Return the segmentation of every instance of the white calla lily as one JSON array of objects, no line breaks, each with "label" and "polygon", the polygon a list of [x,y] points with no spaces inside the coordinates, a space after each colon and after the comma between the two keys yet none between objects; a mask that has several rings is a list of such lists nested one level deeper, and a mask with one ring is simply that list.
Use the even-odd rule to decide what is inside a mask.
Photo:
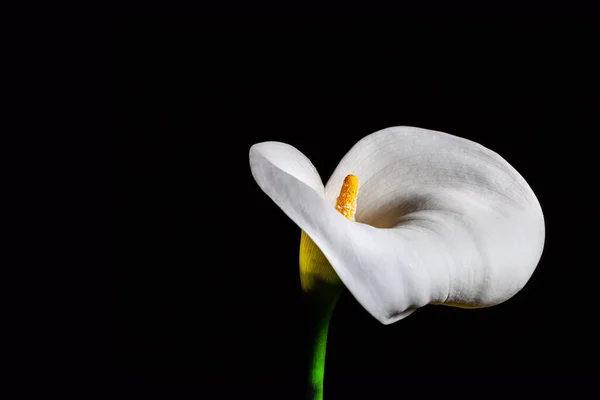
[{"label": "white calla lily", "polygon": [[[376,132],[360,140],[344,157],[325,186],[308,158],[292,146],[277,142],[262,142],[250,148],[250,164],[253,176],[262,189],[316,244],[344,284],[360,304],[381,323],[390,324],[407,316],[415,310],[428,304],[442,304],[470,308],[496,305],[512,297],[527,283],[541,257],[545,236],[544,218],[539,202],[524,178],[500,155],[472,141],[445,133],[410,127],[393,127]],[[361,182],[354,222],[333,207],[344,180],[351,173]]]},{"label": "white calla lily", "polygon": [[[345,285],[364,308],[382,323],[389,324],[404,317],[417,308],[433,303],[472,307],[492,306],[508,299],[518,292],[530,278],[541,256],[545,235],[543,214],[537,198],[523,177],[498,154],[474,142],[445,133],[410,127],[395,127],[379,131],[360,140],[341,161],[325,187],[312,163],[292,146],[277,142],[266,142],[253,145],[250,151],[251,170],[258,184],[273,200],[320,248]],[[344,178],[351,173],[361,180],[355,222],[348,220],[333,207]]]}]

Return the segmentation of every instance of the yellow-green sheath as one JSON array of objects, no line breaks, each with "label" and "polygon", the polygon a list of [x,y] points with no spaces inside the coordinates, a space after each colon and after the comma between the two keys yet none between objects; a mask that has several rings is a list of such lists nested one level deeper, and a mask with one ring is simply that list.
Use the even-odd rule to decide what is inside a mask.
[{"label": "yellow-green sheath", "polygon": [[[320,249],[306,233],[302,231],[300,247],[300,273],[301,285],[304,292],[308,310],[308,326],[311,337],[310,338],[309,384],[307,400],[322,400],[328,330],[332,314],[341,291],[344,286],[339,277]],[[359,182],[355,175],[346,175],[334,208],[349,220],[354,221],[354,216],[356,209]]]},{"label": "yellow-green sheath", "polygon": [[309,340],[310,352],[308,364],[309,370],[309,385],[307,395],[307,400],[322,400],[328,330],[332,314],[340,294],[344,286],[324,255],[306,233],[302,232],[300,250],[300,275],[307,315],[307,329],[309,333]]}]

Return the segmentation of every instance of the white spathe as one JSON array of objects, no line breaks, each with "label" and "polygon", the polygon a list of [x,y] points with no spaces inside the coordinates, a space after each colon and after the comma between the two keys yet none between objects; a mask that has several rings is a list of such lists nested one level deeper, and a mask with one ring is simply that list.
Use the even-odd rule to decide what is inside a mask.
[{"label": "white spathe", "polygon": [[[384,324],[389,324],[405,317],[418,308],[431,303],[445,303],[468,307],[485,307],[501,303],[514,295],[527,283],[539,261],[543,250],[545,235],[544,217],[537,198],[523,177],[498,154],[472,141],[445,133],[411,127],[392,127],[372,134],[359,141],[342,159],[325,187],[310,160],[292,146],[278,142],[264,142],[253,145],[250,150],[250,164],[253,176],[262,189],[320,248],[345,285],[358,301],[371,315]],[[335,200],[347,174],[356,175],[360,182],[355,223],[334,210]]]}]

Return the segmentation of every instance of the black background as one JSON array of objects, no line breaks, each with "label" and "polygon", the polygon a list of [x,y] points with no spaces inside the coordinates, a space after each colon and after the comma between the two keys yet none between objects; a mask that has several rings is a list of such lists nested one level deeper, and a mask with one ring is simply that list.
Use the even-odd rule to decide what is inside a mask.
[{"label": "black background", "polygon": [[487,399],[499,393],[538,395],[543,388],[577,397],[597,375],[596,280],[597,261],[593,258],[594,196],[594,141],[597,131],[592,112],[597,111],[593,38],[597,29],[569,26],[398,26],[310,26],[116,27],[113,31],[114,190],[116,255],[113,272],[113,366],[125,393],[163,398],[227,398],[304,399],[306,354],[297,261],[300,231],[252,180],[247,152],[252,144],[270,139],[290,143],[309,157],[325,182],[341,158],[358,139],[385,127],[405,125],[443,131],[474,140],[499,153],[524,176],[538,197],[546,217],[546,245],[540,264],[526,287],[509,301],[489,309],[473,310],[428,306],[392,326],[381,326],[345,291],[336,309],[329,334],[325,400],[424,397],[464,395]]}]

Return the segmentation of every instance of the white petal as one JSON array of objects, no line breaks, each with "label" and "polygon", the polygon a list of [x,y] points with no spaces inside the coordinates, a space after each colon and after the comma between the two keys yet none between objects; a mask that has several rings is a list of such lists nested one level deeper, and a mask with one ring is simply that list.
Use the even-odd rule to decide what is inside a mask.
[{"label": "white petal", "polygon": [[[398,127],[376,132],[357,143],[343,159],[326,186],[326,200],[295,176],[293,171],[286,172],[272,152],[263,152],[263,145],[254,146],[250,156],[253,173],[262,188],[319,246],[347,287],[368,312],[384,324],[399,320],[417,308],[430,303],[454,303],[459,305],[479,307],[497,304],[510,298],[525,285],[539,261],[544,243],[544,220],[539,203],[524,179],[499,155],[473,142],[447,134],[415,128]],[[355,223],[345,219],[332,207],[345,175],[355,174],[361,182]]]},{"label": "white petal", "polygon": [[[288,158],[304,159],[303,155],[292,147],[281,143],[266,142],[254,145],[250,150],[250,164],[253,175],[259,185],[272,200],[302,229],[306,232],[321,249],[344,283],[354,295],[364,292],[371,282],[376,283],[371,289],[371,295],[358,298],[365,309],[382,322],[389,320],[385,305],[398,303],[394,299],[402,296],[405,291],[397,287],[393,290],[380,290],[379,285],[382,275],[390,268],[376,269],[370,268],[371,264],[379,262],[382,266],[389,264],[386,260],[390,258],[389,252],[395,250],[397,244],[383,231],[369,226],[349,221],[324,199],[324,195],[295,176],[296,169],[283,169],[289,166],[283,162],[287,159],[277,154],[278,150],[285,150]],[[405,268],[396,268],[395,272],[402,273]],[[390,281],[396,283],[403,280],[395,278]],[[393,299],[385,298],[394,291]],[[403,314],[407,315],[413,310],[408,310]],[[357,244],[361,244],[361,248],[357,248]],[[379,253],[380,248],[385,251]]]},{"label": "white petal", "polygon": [[[324,186],[320,177],[316,169],[307,157],[292,146],[281,142],[269,141],[253,145],[250,150],[250,158],[251,170],[255,178],[262,188],[262,184],[268,184],[271,182],[264,182],[255,175],[259,171],[254,167],[255,163],[265,158],[271,163],[276,165],[281,170],[286,172],[310,187],[317,192],[322,195],[324,194]],[[257,160],[254,155],[263,157]],[[276,182],[271,183],[276,185]]]}]

